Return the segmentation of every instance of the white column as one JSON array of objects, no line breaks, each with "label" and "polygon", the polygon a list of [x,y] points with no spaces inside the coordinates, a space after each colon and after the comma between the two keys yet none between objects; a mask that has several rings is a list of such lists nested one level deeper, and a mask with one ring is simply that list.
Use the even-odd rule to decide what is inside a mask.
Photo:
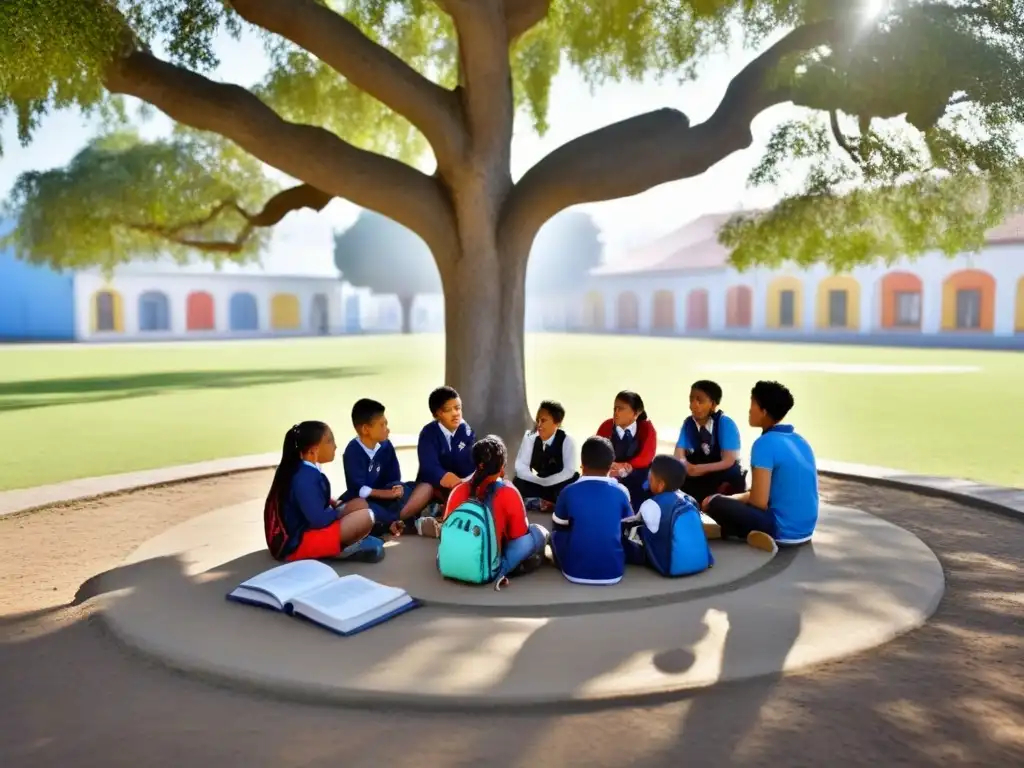
[{"label": "white column", "polygon": [[879,300],[880,284],[878,280],[872,279],[870,275],[854,275],[860,285],[860,321],[858,332],[862,334],[872,333],[880,324],[880,311]]},{"label": "white column", "polygon": [[941,273],[936,274],[925,272],[922,276],[921,317],[921,333],[926,334],[937,334],[941,332],[943,281],[945,275]]},{"label": "white column", "polygon": [[997,279],[996,283],[994,301],[994,318],[993,335],[998,336],[1012,336],[1015,332],[1015,311],[1017,280],[1013,279]]}]

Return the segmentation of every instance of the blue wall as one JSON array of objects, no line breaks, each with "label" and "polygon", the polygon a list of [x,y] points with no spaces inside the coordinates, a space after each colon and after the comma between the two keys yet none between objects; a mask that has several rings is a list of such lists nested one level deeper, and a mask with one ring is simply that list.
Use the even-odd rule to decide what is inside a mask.
[{"label": "blue wall", "polygon": [[[75,330],[73,275],[70,271],[62,274],[48,268],[31,265],[16,259],[11,250],[1,250],[0,255],[0,340],[74,340]],[[0,236],[10,230],[10,223],[0,224]]]}]

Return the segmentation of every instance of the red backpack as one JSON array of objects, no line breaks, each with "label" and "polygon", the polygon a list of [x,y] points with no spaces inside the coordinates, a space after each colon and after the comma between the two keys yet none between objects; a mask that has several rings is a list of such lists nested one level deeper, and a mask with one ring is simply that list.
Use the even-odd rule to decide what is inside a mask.
[{"label": "red backpack", "polygon": [[284,551],[289,539],[288,533],[283,522],[276,494],[269,494],[264,509],[264,528],[267,547],[272,557],[279,561],[284,560]]}]

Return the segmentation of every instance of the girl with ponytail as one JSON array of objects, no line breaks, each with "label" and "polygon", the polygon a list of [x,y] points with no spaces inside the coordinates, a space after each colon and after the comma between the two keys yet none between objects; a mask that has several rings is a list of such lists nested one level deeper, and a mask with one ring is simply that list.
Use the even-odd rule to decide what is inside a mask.
[{"label": "girl with ponytail", "polygon": [[624,389],[616,395],[613,407],[613,416],[601,424],[596,435],[610,439],[616,456],[609,473],[630,491],[632,510],[637,511],[648,494],[646,484],[648,472],[657,450],[657,433],[646,413],[643,401],[638,393]]},{"label": "girl with ponytail", "polygon": [[522,497],[512,484],[504,482],[507,459],[507,448],[499,436],[489,435],[475,442],[471,453],[475,468],[472,475],[453,489],[446,504],[444,518],[448,517],[455,509],[471,498],[486,501],[493,516],[502,565],[498,583],[499,588],[514,571],[524,572],[534,569],[541,564],[549,533],[543,527],[529,522]]},{"label": "girl with ponytail", "polygon": [[305,421],[294,425],[284,434],[281,457],[265,502],[264,515],[265,534],[268,548],[276,559],[286,561],[357,556],[362,559],[379,560],[383,553],[383,543],[368,536],[373,524],[373,517],[365,500],[359,498],[342,505],[332,498],[330,482],[319,466],[334,461],[336,451],[334,434],[326,423],[318,421]]}]

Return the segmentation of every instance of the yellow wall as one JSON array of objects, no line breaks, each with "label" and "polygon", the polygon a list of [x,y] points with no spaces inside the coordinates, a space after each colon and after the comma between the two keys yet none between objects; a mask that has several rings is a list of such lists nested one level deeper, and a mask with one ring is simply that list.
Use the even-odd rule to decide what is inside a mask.
[{"label": "yellow wall", "polygon": [[1018,281],[1017,288],[1016,297],[1015,330],[1018,332],[1024,332],[1024,277]]},{"label": "yellow wall", "polygon": [[275,329],[297,329],[301,327],[299,303],[298,298],[293,294],[275,294],[271,301],[271,326]]},{"label": "yellow wall", "polygon": [[847,294],[847,321],[845,329],[850,330],[860,330],[860,286],[856,279],[850,276],[834,275],[824,279],[818,284],[817,293],[816,325],[818,329],[834,329],[829,323],[829,295],[831,291],[845,290]]},{"label": "yellow wall", "polygon": [[124,331],[123,316],[123,303],[121,295],[117,291],[109,289],[102,289],[93,294],[91,302],[91,326],[93,332],[99,332],[98,321],[98,302],[100,294],[105,293],[111,294],[113,298],[113,309],[114,331],[120,333]]},{"label": "yellow wall", "polygon": [[794,290],[794,324],[793,329],[801,329],[803,324],[803,309],[802,282],[797,278],[789,276],[783,276],[777,278],[770,283],[767,290],[766,314],[766,327],[770,329],[780,329],[780,310],[781,306],[780,295],[783,290]]}]

